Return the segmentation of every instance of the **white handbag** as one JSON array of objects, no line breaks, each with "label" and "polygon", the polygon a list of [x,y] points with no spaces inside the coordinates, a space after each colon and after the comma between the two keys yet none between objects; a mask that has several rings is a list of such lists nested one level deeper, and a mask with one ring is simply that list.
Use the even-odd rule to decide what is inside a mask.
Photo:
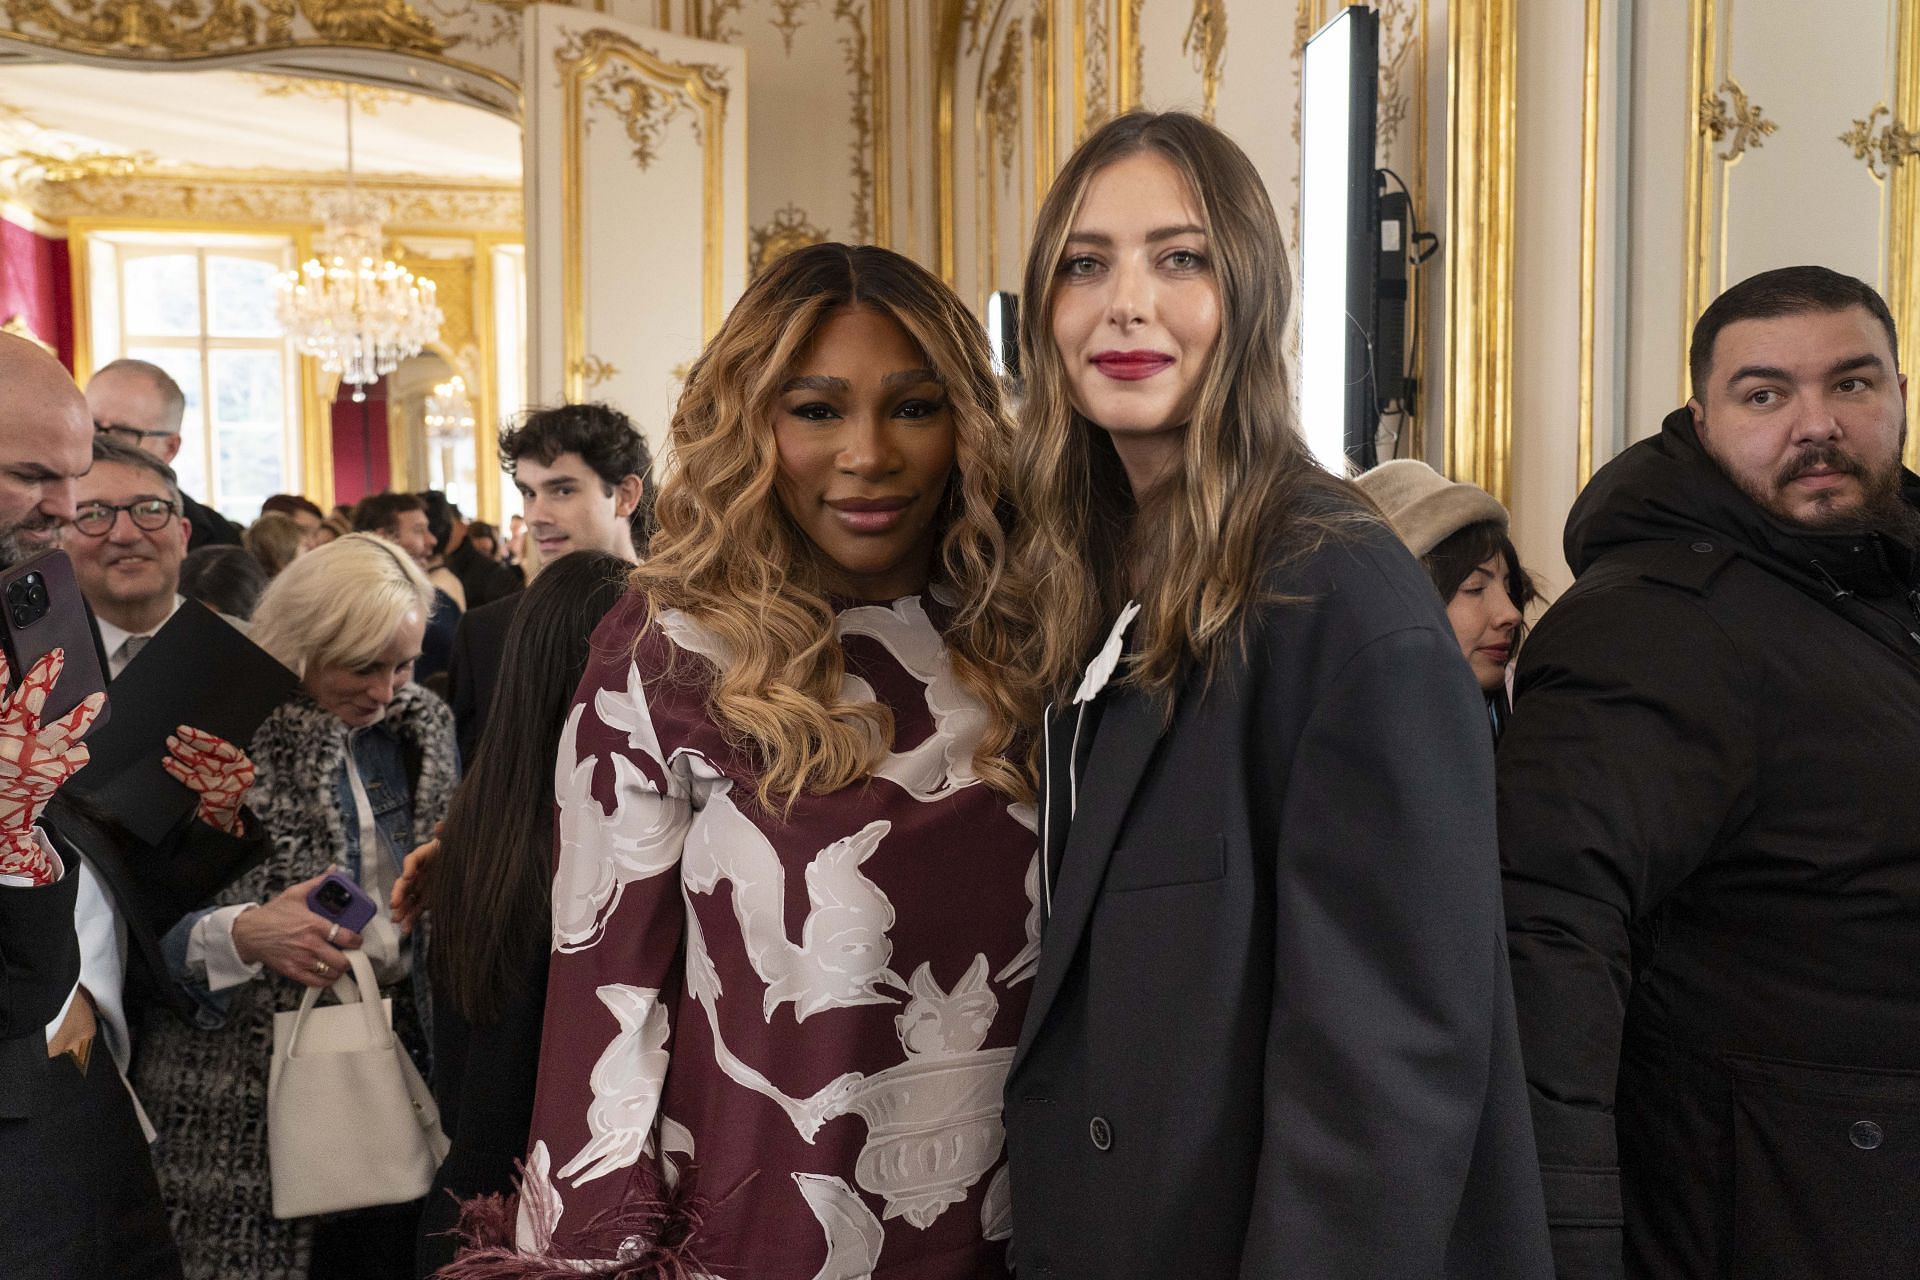
[{"label": "white handbag", "polygon": [[348,952],[350,970],[332,988],[341,1004],[317,1006],[321,988],[308,988],[297,1011],[276,1013],[267,1111],[273,1215],[281,1220],[410,1201],[425,1195],[448,1148],[433,1097],[391,1028],[391,1001],[381,999],[370,959],[359,948]]}]

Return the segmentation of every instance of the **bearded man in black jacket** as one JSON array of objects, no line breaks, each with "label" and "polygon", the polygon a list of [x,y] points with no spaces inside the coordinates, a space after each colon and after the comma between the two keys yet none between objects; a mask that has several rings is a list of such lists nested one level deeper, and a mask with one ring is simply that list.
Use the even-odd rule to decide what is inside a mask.
[{"label": "bearded man in black jacket", "polygon": [[1696,325],[1690,359],[1693,399],[1600,472],[1573,508],[1565,548],[1578,582],[1545,616],[1521,655],[1513,723],[1499,750],[1500,829],[1513,979],[1559,1274],[1563,1277],[1869,1277],[1909,1275],[1920,1252],[1920,578],[1920,480],[1902,468],[1906,389],[1889,310],[1869,285],[1818,267],[1796,267],[1752,277],[1717,299]]}]

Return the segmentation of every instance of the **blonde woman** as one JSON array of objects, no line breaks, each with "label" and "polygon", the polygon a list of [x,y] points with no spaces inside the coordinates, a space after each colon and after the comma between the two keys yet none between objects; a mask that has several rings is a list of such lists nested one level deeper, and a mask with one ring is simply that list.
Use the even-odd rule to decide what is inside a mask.
[{"label": "blonde woman", "polygon": [[1033,704],[1014,664],[1026,613],[1004,565],[1001,492],[1010,440],[981,329],[950,291],[922,268],[884,249],[822,244],[783,257],[751,285],[693,371],[671,425],[676,468],[663,484],[649,556],[605,624],[560,739],[552,953],[537,1098],[518,1216],[519,1248],[471,1253],[444,1276],[549,1276],[559,1264],[593,1273],[749,1276],[761,1280],[890,1274],[935,1280],[1005,1276],[1009,1213],[998,1096],[1032,979],[1035,847],[1020,733]]},{"label": "blonde woman", "polygon": [[[265,1127],[273,1012],[295,1007],[305,987],[331,985],[362,938],[309,911],[306,896],[331,867],[343,868],[383,904],[405,851],[424,841],[445,813],[457,772],[451,714],[437,698],[409,681],[434,592],[411,557],[376,535],[347,535],[298,558],[268,587],[254,615],[251,638],[301,676],[302,694],[267,718],[249,748],[258,771],[251,806],[274,843],[268,859],[219,897],[220,906],[185,920],[162,944],[176,975],[199,1007],[198,1027],[165,1022],[155,1028],[139,1066],[139,1090],[160,1135],[153,1152],[189,1278],[410,1276],[417,1203],[311,1220],[278,1221],[271,1217]],[[409,971],[411,958],[384,913],[368,926],[365,943],[393,997],[396,1028],[418,1058],[426,1041]],[[343,1133],[341,1159],[352,1159],[353,1136]]]},{"label": "blonde woman", "polygon": [[1503,944],[1490,744],[1477,690],[1430,583],[1361,497],[1312,463],[1296,432],[1284,350],[1291,282],[1278,224],[1253,164],[1224,134],[1192,116],[1133,113],[1104,124],[1069,159],[1042,207],[1028,264],[1021,340],[1028,385],[1016,468],[1025,536],[1015,561],[1045,601],[1037,661],[1050,695],[1042,790],[1044,953],[1006,1100],[1021,1272],[1104,1280],[1177,1276],[1548,1277],[1551,1273]]}]

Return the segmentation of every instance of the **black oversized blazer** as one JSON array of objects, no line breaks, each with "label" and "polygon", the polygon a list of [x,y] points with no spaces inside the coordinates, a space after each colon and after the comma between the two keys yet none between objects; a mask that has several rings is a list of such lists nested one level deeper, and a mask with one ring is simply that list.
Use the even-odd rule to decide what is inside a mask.
[{"label": "black oversized blazer", "polygon": [[1485,708],[1428,578],[1384,528],[1361,530],[1268,577],[1268,585],[1301,602],[1258,606],[1238,658],[1183,686],[1171,720],[1133,688],[1108,686],[1073,797],[1068,763],[1079,707],[1050,715],[1041,817],[1051,903],[1038,978],[1005,1094],[1018,1275],[1118,1280],[1172,1277],[1530,1278],[1551,1276],[1542,1200],[1518,1050],[1501,915],[1491,745]]}]

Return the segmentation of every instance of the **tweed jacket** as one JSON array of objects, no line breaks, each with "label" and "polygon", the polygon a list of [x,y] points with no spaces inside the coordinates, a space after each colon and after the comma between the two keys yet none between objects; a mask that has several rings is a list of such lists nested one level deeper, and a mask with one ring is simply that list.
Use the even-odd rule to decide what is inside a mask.
[{"label": "tweed jacket", "polygon": [[[153,1152],[190,1280],[304,1280],[311,1221],[278,1221],[271,1217],[265,1122],[274,1012],[296,1007],[304,988],[270,973],[229,993],[224,1026],[210,1031],[169,1019],[153,1027],[135,1071],[135,1084],[159,1133]],[[280,708],[263,724],[249,748],[258,772],[250,803],[275,843],[266,860],[218,897],[221,904],[260,902],[322,872],[341,857],[351,819],[336,803],[336,781],[349,750],[350,728],[303,695]],[[425,841],[447,809],[457,774],[452,715],[436,695],[410,683],[394,697],[383,722],[400,740],[408,763],[415,840]],[[395,991],[397,1020],[405,993]]]}]

